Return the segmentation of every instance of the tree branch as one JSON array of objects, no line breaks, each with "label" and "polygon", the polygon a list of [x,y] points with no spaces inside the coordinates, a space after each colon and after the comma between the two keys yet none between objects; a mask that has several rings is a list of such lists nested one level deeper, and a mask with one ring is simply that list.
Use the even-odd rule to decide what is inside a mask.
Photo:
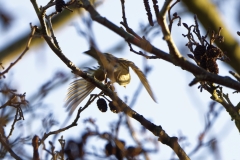
[{"label": "tree branch", "polygon": [[[94,77],[91,77],[82,71],[78,68],[63,54],[61,50],[58,49],[47,35],[47,31],[46,27],[46,23],[43,15],[40,15],[41,11],[37,9],[35,9],[42,27],[43,36],[49,46],[58,57],[71,69],[73,73],[80,76],[86,80],[92,83],[97,87],[100,89],[113,100],[124,113],[138,121],[146,128],[150,131],[156,136],[160,138],[158,139],[164,144],[166,144],[173,149],[180,159],[188,160],[189,159],[185,152],[184,151],[180,146],[177,141],[175,137],[169,137],[169,135],[163,130],[161,126],[157,126],[146,119],[141,115],[140,115],[129,107],[111,90],[108,87],[97,81],[96,81]],[[91,10],[93,13],[97,14],[93,17],[98,16],[98,14],[93,7],[92,7],[88,1],[82,1],[87,4],[86,8]],[[108,23],[111,23],[113,27],[116,31],[125,35],[129,35],[126,32],[121,29],[120,29],[110,22]],[[38,6],[35,0],[31,0],[33,6]],[[104,19],[100,17],[100,19],[104,20]],[[36,8],[38,7],[33,7]]]},{"label": "tree branch", "polygon": [[226,62],[238,72],[236,73],[240,73],[240,53],[240,47],[237,40],[234,37],[230,32],[224,22],[220,17],[221,17],[215,5],[209,0],[204,0],[204,2],[200,1],[193,0],[193,1],[186,0],[182,0],[182,1],[186,6],[189,10],[191,12],[197,15],[198,19],[204,27],[206,30],[210,28],[211,30],[215,30],[217,31],[221,26],[224,30],[220,34],[227,40],[223,43],[216,43],[223,51],[227,52],[227,56],[232,60],[228,62]]},{"label": "tree branch", "polygon": [[[172,56],[150,44],[152,46],[148,47],[151,48],[150,53],[154,54],[158,57],[171,63],[182,68],[182,69],[190,72],[194,74],[195,75],[201,75],[202,80],[203,80],[215,83],[231,88],[235,90],[240,91],[240,83],[234,80],[229,77],[225,77],[210,73],[205,70],[186,60],[186,59],[182,57],[177,61],[173,60]],[[99,23],[108,28],[120,36],[124,38],[129,42],[145,50],[145,49],[142,45],[142,41],[138,39],[129,34],[122,29],[106,19],[99,14],[88,1],[89,0],[83,0],[83,6],[90,14],[93,20]]]},{"label": "tree branch", "polygon": [[26,46],[24,50],[18,58],[12,63],[11,63],[9,67],[2,72],[0,72],[0,77],[3,76],[21,59],[29,49],[30,48],[30,44],[34,35],[34,34],[36,30],[36,26],[31,26],[31,25],[30,23],[31,31],[31,32]]},{"label": "tree branch", "polygon": [[0,132],[0,142],[4,147],[10,154],[11,156],[17,160],[22,160],[22,158],[21,158],[13,151],[11,146],[9,146],[8,142],[7,144],[7,140]]}]

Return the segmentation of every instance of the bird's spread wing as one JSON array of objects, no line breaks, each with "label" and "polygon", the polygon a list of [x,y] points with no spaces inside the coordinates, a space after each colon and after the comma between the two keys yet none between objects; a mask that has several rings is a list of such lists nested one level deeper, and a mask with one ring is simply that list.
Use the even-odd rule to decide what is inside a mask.
[{"label": "bird's spread wing", "polygon": [[[95,87],[96,86],[91,83],[81,78],[79,78],[71,83],[69,89],[68,87],[68,91],[66,99],[66,105],[68,110],[70,110],[70,112],[68,113],[72,114],[73,112],[82,101],[94,90]],[[86,68],[87,70],[86,72],[92,76],[94,76],[93,75],[97,68],[92,69],[90,68]]]},{"label": "bird's spread wing", "polygon": [[95,87],[96,86],[91,83],[81,78],[80,78],[71,83],[71,84],[68,90],[66,101],[66,104],[69,111],[70,109],[70,114],[74,113],[73,112],[82,101],[94,90]]},{"label": "bird's spread wing", "polygon": [[137,75],[144,86],[151,97],[156,103],[156,100],[154,96],[150,86],[143,72],[132,62],[125,59],[120,58],[119,60],[121,63],[125,63],[126,64],[130,67],[132,68],[132,69]]}]

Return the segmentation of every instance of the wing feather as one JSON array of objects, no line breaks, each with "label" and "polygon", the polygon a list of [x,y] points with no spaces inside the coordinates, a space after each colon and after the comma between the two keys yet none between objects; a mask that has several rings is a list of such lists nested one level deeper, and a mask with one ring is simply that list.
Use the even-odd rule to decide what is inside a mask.
[{"label": "wing feather", "polygon": [[[73,112],[82,101],[95,89],[95,85],[94,85],[91,83],[82,78],[79,78],[71,83],[68,89],[68,92],[66,98],[66,104],[67,110],[70,110],[69,114],[72,114]],[[86,69],[85,73],[86,72],[92,76],[94,76],[95,71],[100,68],[98,67],[94,68],[84,68]]]},{"label": "wing feather", "polygon": [[68,113],[72,114],[73,112],[82,101],[95,89],[95,85],[81,78],[80,78],[71,83],[70,87],[69,87],[66,99],[66,102],[67,110],[70,110],[70,112]]},{"label": "wing feather", "polygon": [[132,68],[132,69],[137,75],[144,86],[151,97],[156,103],[156,100],[153,93],[151,88],[143,72],[132,62],[125,59],[121,59],[121,58],[118,60],[122,62],[120,63],[124,63],[128,66]]}]

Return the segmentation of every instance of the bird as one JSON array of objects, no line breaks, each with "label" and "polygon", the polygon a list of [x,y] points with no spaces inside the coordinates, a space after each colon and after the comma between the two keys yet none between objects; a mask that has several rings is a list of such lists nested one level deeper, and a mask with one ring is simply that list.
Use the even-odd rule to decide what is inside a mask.
[{"label": "bird", "polygon": [[[99,65],[98,67],[90,68],[86,68],[85,72],[89,75],[94,77],[97,81],[103,82],[104,81],[108,78],[110,80],[111,84],[116,83],[117,83],[121,86],[125,87],[129,84],[131,80],[131,76],[129,72],[129,67],[136,73],[142,83],[153,100],[156,102],[156,100],[153,93],[151,88],[144,74],[133,62],[123,58],[118,58],[109,53],[102,53],[94,48],[95,47],[91,47],[90,50],[83,52],[86,54],[92,57],[97,60]],[[95,85],[91,83],[80,77],[76,80],[71,83],[69,88],[68,89],[67,97],[66,98],[66,104],[68,109],[68,111],[69,109],[71,114],[83,100],[95,89]]]}]

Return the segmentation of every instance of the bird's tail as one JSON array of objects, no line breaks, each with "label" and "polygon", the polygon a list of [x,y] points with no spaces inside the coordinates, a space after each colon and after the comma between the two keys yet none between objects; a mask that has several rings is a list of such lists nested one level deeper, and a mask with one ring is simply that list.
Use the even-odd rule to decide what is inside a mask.
[{"label": "bird's tail", "polygon": [[92,57],[97,60],[99,65],[103,67],[105,70],[111,70],[112,68],[110,69],[109,67],[112,65],[109,65],[110,62],[105,55],[106,54],[104,54],[97,50],[93,47],[90,47],[90,50],[83,52],[86,54]]},{"label": "bird's tail", "polygon": [[91,47],[90,50],[83,52],[86,54],[92,57],[97,60],[99,60],[99,57],[97,51],[94,47]]}]

